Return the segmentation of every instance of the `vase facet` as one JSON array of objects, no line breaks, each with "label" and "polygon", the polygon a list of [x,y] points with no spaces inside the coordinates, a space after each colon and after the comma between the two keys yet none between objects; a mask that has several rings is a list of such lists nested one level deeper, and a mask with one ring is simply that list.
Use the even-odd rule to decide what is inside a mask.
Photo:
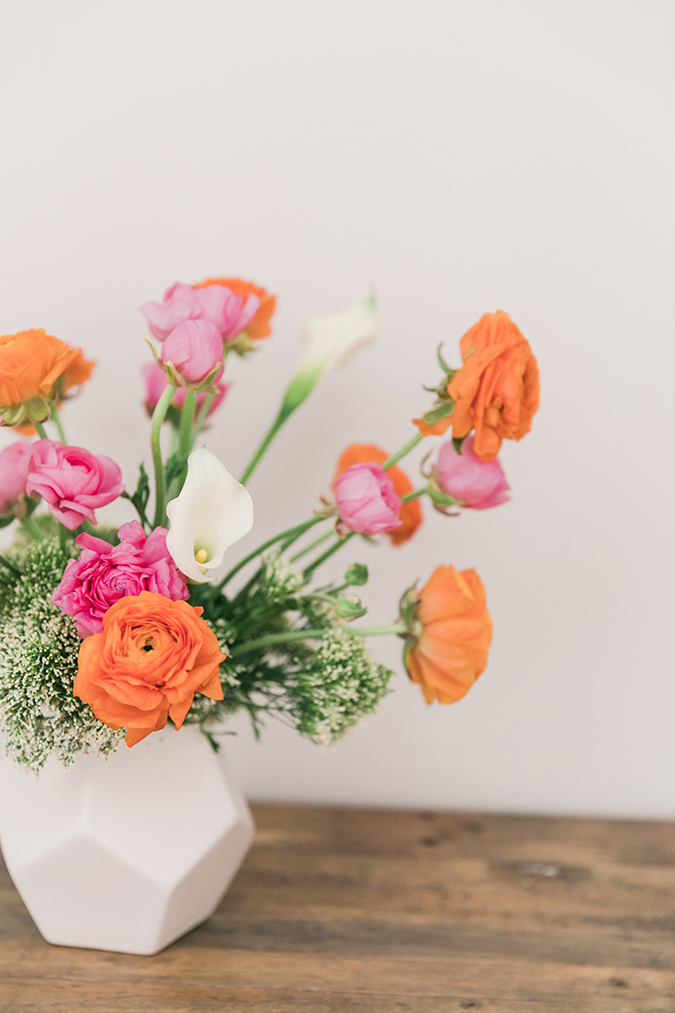
[{"label": "vase facet", "polygon": [[255,828],[247,804],[228,768],[222,749],[217,755],[196,726],[185,726],[178,732],[168,726],[129,749],[123,744],[109,757],[82,753],[68,769],[52,759],[38,776],[19,770],[5,757],[0,764],[0,844],[9,873],[42,935],[50,943],[149,955],[157,952],[212,915],[250,847]]}]

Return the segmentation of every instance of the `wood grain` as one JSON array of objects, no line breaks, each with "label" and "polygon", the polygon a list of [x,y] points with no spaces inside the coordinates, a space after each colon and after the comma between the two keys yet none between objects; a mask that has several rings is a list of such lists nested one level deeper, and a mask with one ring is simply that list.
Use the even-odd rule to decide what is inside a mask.
[{"label": "wood grain", "polygon": [[474,1010],[484,1013],[675,1013],[675,825],[662,823],[261,805],[253,807],[258,829],[256,844],[215,917],[161,954],[148,958],[49,946],[42,940],[0,864],[0,1011],[72,1013],[244,1011],[259,1013],[411,1013]]}]

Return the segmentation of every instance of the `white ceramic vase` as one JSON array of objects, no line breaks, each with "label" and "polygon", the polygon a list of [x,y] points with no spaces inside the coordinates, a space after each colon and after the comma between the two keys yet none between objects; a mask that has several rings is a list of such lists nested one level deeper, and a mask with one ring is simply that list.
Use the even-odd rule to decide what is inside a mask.
[{"label": "white ceramic vase", "polygon": [[178,732],[168,726],[130,749],[123,744],[109,757],[81,753],[69,769],[51,759],[39,775],[23,772],[3,756],[0,766],[0,845],[9,873],[42,935],[49,943],[149,955],[157,952],[211,916],[249,849],[255,831],[251,814],[221,751],[217,755],[196,726],[185,726]]}]

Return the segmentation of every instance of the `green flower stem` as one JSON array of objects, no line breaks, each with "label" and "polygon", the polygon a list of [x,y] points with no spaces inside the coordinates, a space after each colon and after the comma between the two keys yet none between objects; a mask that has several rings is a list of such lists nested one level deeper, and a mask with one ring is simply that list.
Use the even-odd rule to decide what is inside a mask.
[{"label": "green flower stem", "polygon": [[51,418],[57,429],[61,442],[65,445],[69,444],[62,424],[57,406],[55,403],[50,403],[50,412]]},{"label": "green flower stem", "polygon": [[218,585],[215,586],[215,590],[219,591],[249,562],[277,542],[294,536],[298,537],[317,523],[325,519],[323,516],[316,516],[302,524],[287,530],[275,536],[268,540],[245,557],[225,575]]},{"label": "green flower stem", "polygon": [[165,521],[166,479],[160,444],[160,432],[170,403],[178,387],[168,384],[156,406],[152,417],[151,432],[151,443],[155,480],[155,491],[156,495],[155,514],[153,528],[163,525]]},{"label": "green flower stem", "polygon": [[33,517],[27,516],[22,518],[20,522],[25,531],[36,541],[40,541],[44,540],[45,536]]},{"label": "green flower stem", "polygon": [[48,439],[48,436],[46,432],[42,423],[38,422],[33,422],[34,425],[41,439]]},{"label": "green flower stem", "polygon": [[58,529],[59,539],[59,545],[61,549],[65,551],[66,545],[67,529],[63,524],[59,523]]},{"label": "green flower stem", "polygon": [[387,470],[394,466],[401,458],[405,456],[421,442],[423,436],[418,432],[398,451],[387,459],[382,466],[384,470]]},{"label": "green flower stem", "polygon": [[187,460],[191,450],[192,444],[192,429],[196,405],[196,393],[193,389],[187,388],[186,394],[183,408],[181,412],[179,432],[179,443],[178,448],[181,459]]},{"label": "green flower stem", "polygon": [[402,503],[407,503],[412,501],[424,495],[428,491],[426,486],[410,492],[402,497]]},{"label": "green flower stem", "polygon": [[284,409],[287,407],[283,404],[280,412],[256,451],[240,480],[241,484],[245,485],[260,461],[275,436],[291,413]]},{"label": "green flower stem", "polygon": [[346,537],[339,539],[307,567],[303,570],[303,579],[307,581],[315,569],[319,566],[334,553],[350,540],[356,533],[352,531]]},{"label": "green flower stem", "polygon": [[[280,644],[312,639],[319,639],[332,631],[332,628],[295,630],[284,633],[270,634],[260,637],[232,648],[231,657],[237,657],[264,647],[268,647]],[[358,628],[350,627],[349,632],[363,636],[398,634],[406,632],[406,626],[402,622],[390,625],[379,627]]]},{"label": "green flower stem", "polygon": [[201,431],[203,427],[214,399],[215,395],[215,391],[209,391],[206,396],[204,403],[198,415],[193,427],[192,440],[193,444],[196,438]]},{"label": "green flower stem", "polygon": [[21,571],[4,557],[5,556],[0,555],[0,564],[18,576],[22,576]]},{"label": "green flower stem", "polygon": [[317,539],[301,550],[290,558],[290,562],[295,562],[304,555],[312,550],[329,538],[334,532],[331,530],[322,535]]}]

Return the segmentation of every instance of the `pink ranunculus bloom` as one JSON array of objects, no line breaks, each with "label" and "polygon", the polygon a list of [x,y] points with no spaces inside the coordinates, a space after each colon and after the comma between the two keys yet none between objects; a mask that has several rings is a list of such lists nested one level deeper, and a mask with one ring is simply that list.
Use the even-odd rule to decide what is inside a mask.
[{"label": "pink ranunculus bloom", "polygon": [[359,463],[346,468],[337,478],[334,489],[340,516],[340,525],[349,530],[368,535],[390,532],[402,524],[399,512],[403,502],[396,493],[391,479],[379,463]]},{"label": "pink ranunculus bloom", "polygon": [[[141,371],[145,383],[146,393],[144,403],[147,413],[151,417],[158,402],[167,385],[167,379],[164,371],[158,363],[154,361],[142,364]],[[217,380],[211,385],[216,393],[207,414],[209,418],[222,402],[229,388],[229,384]],[[187,388],[181,387],[176,390],[171,405],[180,410],[184,405]],[[208,392],[197,392],[196,415],[199,414],[205,402]]]},{"label": "pink ranunculus bloom", "polygon": [[118,533],[121,542],[116,547],[103,540],[85,533],[79,535],[75,542],[83,549],[78,559],[70,559],[60,583],[52,595],[52,601],[66,614],[75,620],[78,633],[83,638],[103,630],[102,619],[109,608],[122,597],[148,591],[161,594],[173,600],[185,600],[189,593],[185,578],[178,570],[166,547],[166,529],[157,526],[147,538],[138,520],[122,525]]},{"label": "pink ranunculus bloom", "polygon": [[107,505],[120,496],[124,490],[120,468],[110,459],[101,455],[95,456],[83,448],[68,446],[46,439],[41,439],[33,444],[28,466],[26,489],[28,495],[35,493],[43,497],[53,515],[68,529],[75,530],[86,518],[93,524],[97,523],[94,510]]},{"label": "pink ranunculus bloom", "polygon": [[224,285],[216,284],[197,288],[177,282],[167,290],[161,303],[151,302],[141,305],[141,311],[146,318],[151,334],[160,341],[164,341],[175,327],[188,320],[205,320],[214,324],[218,329],[223,340],[232,341],[243,332],[256,314],[261,304],[258,296],[253,293],[237,295]]},{"label": "pink ranunculus bloom", "polygon": [[28,466],[34,445],[21,439],[9,445],[0,452],[0,516],[6,517],[15,512],[20,505],[21,497],[26,496],[26,483],[28,472]]},{"label": "pink ranunculus bloom", "polygon": [[454,448],[452,441],[445,443],[440,449],[436,474],[440,488],[455,499],[465,508],[482,509],[497,506],[510,500],[510,489],[498,458],[488,463],[482,460],[473,452],[474,434],[464,439],[460,455]]},{"label": "pink ranunculus bloom", "polygon": [[219,329],[213,324],[204,320],[188,320],[176,326],[162,343],[160,358],[163,363],[172,365],[185,386],[201,384],[219,365],[222,374],[223,362],[223,342]]}]

